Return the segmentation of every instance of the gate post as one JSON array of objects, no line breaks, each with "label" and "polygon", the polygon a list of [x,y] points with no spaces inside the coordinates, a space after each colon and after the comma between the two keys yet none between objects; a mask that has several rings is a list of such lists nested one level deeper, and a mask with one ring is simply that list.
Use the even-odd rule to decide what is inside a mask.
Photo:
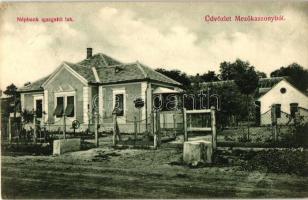
[{"label": "gate post", "polygon": [[64,111],[63,116],[63,126],[64,124],[63,131],[63,138],[66,139],[66,115]]},{"label": "gate post", "polygon": [[217,141],[216,126],[216,121],[215,112],[215,108],[213,105],[211,108],[211,119],[212,135],[212,146],[213,150],[215,150],[217,145],[216,143]]},{"label": "gate post", "polygon": [[154,122],[155,118],[155,114],[154,109],[151,114],[151,123],[150,121],[151,125],[151,132],[152,134],[150,135],[153,135],[154,148],[158,147],[157,146],[156,136],[155,129],[155,120]]},{"label": "gate post", "polygon": [[175,114],[173,114],[173,126],[175,139],[177,137],[177,133],[176,128],[177,128],[176,125],[176,121]]},{"label": "gate post", "polygon": [[98,112],[95,112],[95,146],[98,147],[99,147],[99,143],[98,132],[98,126],[99,116]]},{"label": "gate post", "polygon": [[154,146],[155,148],[160,145],[161,141],[160,135],[161,133],[161,129],[160,124],[161,126],[160,121],[160,113],[158,110],[156,113],[156,131],[154,135]]},{"label": "gate post", "polygon": [[33,138],[35,144],[36,142],[37,138],[37,134],[36,131],[37,131],[36,128],[37,130],[36,123],[36,114],[34,110],[33,121],[34,127],[34,131]]},{"label": "gate post", "polygon": [[117,142],[116,140],[116,136],[117,132],[116,134],[117,128],[117,117],[116,113],[113,113],[113,146],[116,146]]},{"label": "gate post", "polygon": [[272,126],[274,133],[274,140],[276,141],[278,140],[277,127],[277,119],[276,110],[276,106],[274,103],[271,107],[271,114]]},{"label": "gate post", "polygon": [[187,119],[186,108],[183,108],[183,118],[184,132],[184,142],[187,141],[188,141],[187,128]]}]

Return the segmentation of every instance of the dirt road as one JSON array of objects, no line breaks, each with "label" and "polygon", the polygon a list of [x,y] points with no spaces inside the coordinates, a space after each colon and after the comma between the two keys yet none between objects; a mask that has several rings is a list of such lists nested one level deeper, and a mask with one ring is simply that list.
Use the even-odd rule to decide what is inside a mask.
[{"label": "dirt road", "polygon": [[208,167],[192,169],[186,166],[172,165],[169,164],[180,159],[181,153],[181,149],[175,148],[162,148],[158,150],[115,150],[107,147],[71,153],[56,157],[50,156],[2,156],[2,198],[196,198],[219,197],[257,197],[261,198],[268,197],[308,197],[308,178],[294,175],[261,173],[257,172],[250,173],[238,170],[236,166],[230,167]]}]

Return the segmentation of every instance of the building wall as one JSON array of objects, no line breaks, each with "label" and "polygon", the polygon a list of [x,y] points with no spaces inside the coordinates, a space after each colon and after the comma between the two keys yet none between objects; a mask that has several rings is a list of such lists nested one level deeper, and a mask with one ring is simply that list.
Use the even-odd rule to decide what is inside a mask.
[{"label": "building wall", "polygon": [[37,95],[43,95],[43,92],[35,92],[33,93],[22,93],[21,95],[23,100],[21,101],[24,101],[20,104],[22,104],[22,110],[32,111],[34,108],[34,96]]},{"label": "building wall", "polygon": [[71,92],[75,92],[75,99],[76,105],[75,109],[76,111],[75,116],[74,118],[81,122],[83,122],[83,108],[82,104],[83,100],[83,88],[84,84],[63,67],[54,79],[53,79],[46,85],[44,89],[48,91],[48,122],[54,123],[56,119],[54,115],[53,114],[56,106],[55,103],[56,99],[55,98],[55,94],[60,93]]},{"label": "building wall", "polygon": [[125,102],[125,106],[124,117],[118,117],[118,121],[119,127],[121,132],[125,132],[130,133],[134,131],[134,116],[136,116],[138,121],[139,119],[140,121],[141,114],[139,118],[139,111],[136,107],[135,109],[134,101],[136,98],[141,97],[141,84],[139,81],[138,83],[116,84],[118,85],[103,86],[103,118],[102,122],[103,124],[103,128],[106,130],[113,128],[113,117],[112,113],[114,108],[114,91],[125,91],[125,96],[124,94]]}]

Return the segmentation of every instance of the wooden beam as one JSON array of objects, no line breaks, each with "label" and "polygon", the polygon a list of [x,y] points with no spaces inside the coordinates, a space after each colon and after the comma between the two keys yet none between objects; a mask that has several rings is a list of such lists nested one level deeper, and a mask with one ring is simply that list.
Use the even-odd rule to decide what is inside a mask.
[{"label": "wooden beam", "polygon": [[187,128],[187,119],[186,108],[183,108],[183,117],[184,131],[184,142],[187,141],[188,141]]},{"label": "wooden beam", "polygon": [[211,113],[211,109],[202,109],[200,110],[186,110],[187,115],[188,114],[203,113]]},{"label": "wooden beam", "polygon": [[216,148],[217,139],[216,128],[216,123],[215,108],[213,107],[211,107],[211,118],[212,134],[212,147],[214,151]]},{"label": "wooden beam", "polygon": [[212,131],[212,128],[210,127],[191,127],[187,128],[187,131]]}]

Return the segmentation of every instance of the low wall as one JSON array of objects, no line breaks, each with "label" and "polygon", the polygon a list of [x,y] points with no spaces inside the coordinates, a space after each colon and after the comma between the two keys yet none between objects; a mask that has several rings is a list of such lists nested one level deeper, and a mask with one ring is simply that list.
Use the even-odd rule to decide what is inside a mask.
[{"label": "low wall", "polygon": [[198,140],[200,141],[190,141],[184,142],[183,155],[183,161],[187,164],[198,165],[198,163],[212,163],[212,146],[211,142],[202,140]]},{"label": "low wall", "polygon": [[60,155],[67,152],[79,151],[81,147],[81,139],[79,138],[75,138],[73,139],[66,139],[54,140],[53,143],[53,155]]}]

